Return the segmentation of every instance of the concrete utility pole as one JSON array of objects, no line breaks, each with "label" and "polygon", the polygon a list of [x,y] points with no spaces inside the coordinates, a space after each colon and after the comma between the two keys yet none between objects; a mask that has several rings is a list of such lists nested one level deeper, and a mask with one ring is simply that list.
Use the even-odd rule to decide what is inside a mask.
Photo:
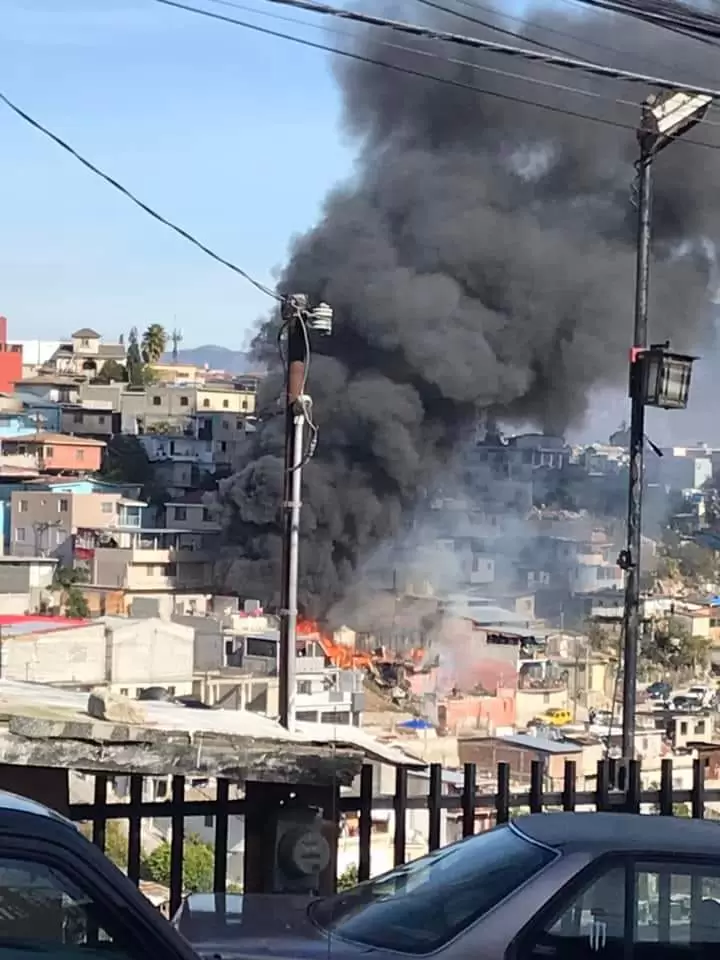
[{"label": "concrete utility pole", "polygon": [[640,147],[638,164],[638,203],[636,277],[633,342],[630,358],[630,382],[631,416],[629,454],[629,487],[627,525],[627,546],[618,559],[619,566],[626,572],[624,614],[622,754],[625,759],[634,758],[637,671],[641,629],[640,588],[643,484],[644,478],[645,406],[677,407],[686,405],[691,359],[675,356],[676,365],[664,347],[648,349],[648,309],[652,211],[652,163],[658,152],[701,120],[711,103],[710,96],[669,91],[648,98],[643,106],[641,125],[637,134]]},{"label": "concrete utility pole", "polygon": [[[332,309],[323,302],[311,311],[308,307],[308,297],[303,294],[294,294],[284,299],[282,305],[282,328],[286,333],[285,375],[285,451],[284,455],[282,564],[280,645],[279,650],[279,711],[281,724],[288,730],[294,729],[296,684],[295,672],[298,601],[299,533],[302,487],[302,467],[313,454],[317,431],[312,419],[312,400],[306,392],[307,373],[310,354],[310,332],[315,331],[326,336],[332,332]],[[309,448],[304,448],[304,429],[307,424],[312,433]]]}]

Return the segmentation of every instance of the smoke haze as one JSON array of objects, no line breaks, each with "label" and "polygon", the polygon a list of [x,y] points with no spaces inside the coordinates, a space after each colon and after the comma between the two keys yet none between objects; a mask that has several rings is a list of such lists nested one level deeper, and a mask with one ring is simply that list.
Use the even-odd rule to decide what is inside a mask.
[{"label": "smoke haze", "polygon": [[[315,342],[310,383],[321,440],[315,458],[305,471],[300,596],[308,614],[321,616],[345,592],[358,566],[382,543],[400,536],[417,503],[443,484],[447,462],[482,410],[556,434],[581,426],[594,388],[624,383],[632,327],[635,220],[631,188],[637,149],[634,131],[504,99],[515,97],[635,128],[648,90],[454,46],[358,27],[353,53],[477,86],[480,94],[338,57],[334,68],[344,96],[346,129],[358,144],[358,163],[353,180],[330,193],[321,221],[295,243],[279,289],[330,302],[336,312],[333,338]],[[656,162],[650,337],[684,348],[701,346],[710,327],[707,287],[712,268],[701,238],[712,237],[720,203],[720,153],[690,144],[691,139],[719,144],[718,128],[707,123],[668,148]],[[226,585],[246,595],[276,601],[279,581],[282,417],[276,417],[280,378],[269,377],[262,400],[265,415],[240,471],[223,488],[232,558],[226,565]],[[502,24],[585,58],[686,81],[706,82],[715,75],[716,51],[663,30],[570,6],[533,13],[525,26]],[[383,14],[501,41],[508,39],[457,18],[412,5],[379,9]],[[412,51],[428,51],[469,61],[490,71],[442,63]],[[275,317],[259,334],[257,350],[266,356],[277,329]],[[502,23],[501,18],[464,3],[453,10]],[[540,84],[539,80],[587,91],[591,97]],[[406,52],[381,46],[381,39],[404,45]],[[537,28],[573,33],[582,43]]]}]

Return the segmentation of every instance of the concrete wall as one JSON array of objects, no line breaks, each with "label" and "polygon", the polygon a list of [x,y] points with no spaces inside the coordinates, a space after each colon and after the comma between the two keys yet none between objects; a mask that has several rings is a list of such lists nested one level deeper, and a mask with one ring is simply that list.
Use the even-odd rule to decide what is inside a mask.
[{"label": "concrete wall", "polygon": [[116,686],[127,687],[158,685],[176,687],[176,693],[190,693],[192,688],[194,632],[192,628],[156,619],[123,621],[113,618],[107,623],[110,636],[110,659],[112,683]]},{"label": "concrete wall", "polygon": [[535,718],[541,715],[550,708],[568,708],[568,689],[560,690],[518,690],[516,697],[516,722],[518,729],[523,728]]},{"label": "concrete wall", "polygon": [[42,633],[9,635],[4,637],[0,649],[0,669],[4,679],[45,683],[73,683],[92,686],[105,681],[105,626],[101,621],[87,626],[65,628]]}]

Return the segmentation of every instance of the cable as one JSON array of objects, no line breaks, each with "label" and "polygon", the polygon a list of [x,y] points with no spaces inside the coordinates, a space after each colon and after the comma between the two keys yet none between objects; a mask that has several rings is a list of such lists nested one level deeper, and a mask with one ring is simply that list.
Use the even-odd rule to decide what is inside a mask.
[{"label": "cable", "polygon": [[[437,76],[407,67],[383,61],[326,44],[309,40],[209,11],[171,0],[155,0],[155,1],[195,14],[237,26],[272,37],[286,40],[309,48],[328,52],[349,59],[464,90],[477,94],[537,108],[558,114],[635,132],[638,130],[636,125],[603,117],[597,117],[568,109],[497,91],[485,89],[465,82]],[[720,145],[697,140],[690,140],[684,137],[683,142],[690,146],[702,147],[714,150],[720,149]]]},{"label": "cable", "polygon": [[[619,105],[628,106],[640,111],[643,105],[639,102],[615,98],[596,92],[504,70],[484,64],[480,64],[465,60],[444,56],[429,50],[424,50],[377,39],[374,43],[387,48],[418,56],[429,58],[444,63],[480,71],[553,89]],[[321,29],[316,25],[297,18],[285,16],[269,11],[257,10],[250,6],[229,0],[209,0],[219,4],[273,19],[317,29]],[[356,40],[357,34],[353,31],[335,27],[322,28],[337,35]],[[712,125],[720,126],[719,122],[705,121]]]},{"label": "cable", "polygon": [[[423,27],[401,21],[395,21],[334,7],[314,0],[266,0],[271,3],[294,7],[319,14],[348,20],[366,25],[381,27],[424,39],[437,40],[514,57],[550,66],[583,72],[589,75],[653,86],[659,89],[709,96],[714,99],[720,99],[720,90],[685,84],[661,78],[608,67],[596,63],[548,54],[519,47]],[[174,0],[154,0],[164,5],[220,17]]]},{"label": "cable", "polygon": [[[618,105],[631,107],[636,110],[642,110],[641,102],[611,97],[592,90],[583,89],[504,70],[487,65],[441,55],[432,51],[419,49],[378,39],[374,41],[377,45],[407,53],[432,59],[440,62],[484,72],[545,87]],[[297,18],[262,10],[231,0],[208,0],[215,3],[274,19],[316,29],[321,29],[310,22]],[[355,31],[335,27],[323,28],[334,34],[356,39]],[[709,126],[720,126],[720,123],[703,117],[698,123],[703,123]]]},{"label": "cable", "polygon": [[111,186],[151,217],[182,237],[215,261],[231,270],[253,285],[256,289],[277,301],[283,301],[280,296],[235,264],[219,255],[209,248],[187,231],[167,219],[143,202],[115,179],[101,170],[79,153],[65,141],[41,124],[20,108],[0,91],[0,102],[4,103],[13,113],[54,142],[84,166]]}]

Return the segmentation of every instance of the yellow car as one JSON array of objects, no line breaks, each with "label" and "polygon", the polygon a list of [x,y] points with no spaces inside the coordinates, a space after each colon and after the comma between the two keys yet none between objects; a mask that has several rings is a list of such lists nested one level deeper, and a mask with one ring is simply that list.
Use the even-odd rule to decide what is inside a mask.
[{"label": "yellow car", "polygon": [[550,725],[557,726],[563,726],[572,722],[572,714],[567,708],[550,708],[539,718],[540,722]]}]

